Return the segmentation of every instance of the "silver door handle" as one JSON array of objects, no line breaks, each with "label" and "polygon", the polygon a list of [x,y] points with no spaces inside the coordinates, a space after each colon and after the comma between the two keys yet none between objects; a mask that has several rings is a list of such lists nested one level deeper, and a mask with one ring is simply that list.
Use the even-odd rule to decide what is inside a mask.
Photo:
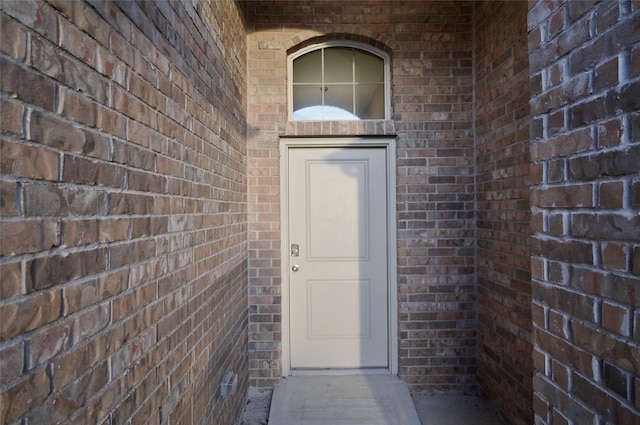
[{"label": "silver door handle", "polygon": [[293,265],[291,269],[292,269],[293,272],[295,272],[299,271],[299,266],[297,265]]}]

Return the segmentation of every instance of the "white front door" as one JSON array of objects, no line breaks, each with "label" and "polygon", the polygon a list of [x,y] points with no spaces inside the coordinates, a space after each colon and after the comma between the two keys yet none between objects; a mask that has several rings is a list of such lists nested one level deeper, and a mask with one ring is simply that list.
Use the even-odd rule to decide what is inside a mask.
[{"label": "white front door", "polygon": [[388,296],[387,211],[388,195],[386,174],[388,170],[385,148],[363,148],[315,147],[288,149],[289,172],[288,177],[289,257],[289,287],[290,359],[292,368],[351,368],[388,367]]}]

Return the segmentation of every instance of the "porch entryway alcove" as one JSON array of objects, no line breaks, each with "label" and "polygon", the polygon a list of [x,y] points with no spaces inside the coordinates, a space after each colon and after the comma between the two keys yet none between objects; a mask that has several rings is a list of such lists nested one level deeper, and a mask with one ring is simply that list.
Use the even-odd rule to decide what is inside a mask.
[{"label": "porch entryway alcove", "polygon": [[[509,424],[634,423],[639,419],[640,277],[639,9],[636,1],[219,0],[133,1],[87,0],[0,1],[0,423],[12,425],[28,423],[235,424],[251,391],[267,391],[287,379],[282,269],[295,241],[282,248],[281,145],[283,138],[392,138],[396,163],[386,162],[395,182],[393,238],[397,287],[388,297],[390,317],[389,371],[407,385],[413,395],[481,393],[494,402]],[[300,92],[314,93],[323,109],[341,108],[339,120],[299,120]],[[366,310],[357,310],[342,333],[365,339]],[[306,58],[307,79],[292,81],[288,67],[293,57]],[[341,289],[359,303],[369,283],[353,282]]]},{"label": "porch entryway alcove", "polygon": [[[329,10],[346,12],[352,5],[297,3],[272,8],[269,3],[257,2],[249,6],[249,113],[250,195],[250,324],[250,380],[254,388],[270,388],[291,374],[289,347],[291,329],[285,320],[289,308],[288,277],[293,264],[290,249],[296,241],[283,239],[282,217],[290,212],[284,203],[282,158],[288,155],[281,141],[298,138],[390,137],[394,140],[395,163],[390,164],[389,174],[395,178],[395,264],[397,275],[395,337],[398,375],[415,393],[481,393],[521,397],[525,402],[500,402],[503,409],[514,409],[509,421],[526,424],[530,415],[530,336],[528,238],[528,182],[521,170],[528,167],[528,115],[524,113],[507,122],[498,110],[525,111],[529,102],[525,3],[502,3],[499,9],[462,2],[361,3],[361,14],[331,18]],[[308,90],[320,99],[334,90],[332,77],[323,78],[324,48],[343,45],[369,48],[387,58],[387,111],[382,119],[297,120],[293,113],[294,105],[305,105],[294,90]],[[306,58],[304,80],[292,75],[294,58]],[[501,220],[498,216],[505,208],[513,213]],[[508,36],[499,35],[498,28],[508,28]],[[514,187],[508,194],[500,187]],[[314,58],[305,55],[322,50]],[[342,97],[338,105],[350,105]],[[509,246],[499,242],[510,237]],[[338,55],[349,56],[346,49]],[[317,61],[316,68],[306,64]]]}]

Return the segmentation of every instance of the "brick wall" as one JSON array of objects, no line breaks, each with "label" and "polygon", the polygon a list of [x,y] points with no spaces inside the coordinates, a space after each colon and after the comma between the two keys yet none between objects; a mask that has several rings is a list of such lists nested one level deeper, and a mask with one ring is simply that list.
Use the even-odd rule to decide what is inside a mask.
[{"label": "brick wall", "polygon": [[532,264],[534,348],[533,402],[536,424],[639,423],[640,417],[640,208],[640,4],[634,1],[544,2],[531,3],[528,18],[531,81],[532,147],[531,189],[532,221],[534,236]]},{"label": "brick wall", "polygon": [[[194,2],[23,1],[2,1],[0,17],[0,209],[0,423],[122,424],[127,423],[233,424],[242,409],[248,382],[247,364],[246,71],[244,12],[234,1]],[[218,384],[226,370],[235,370],[240,380],[235,394],[225,401],[218,396]]]},{"label": "brick wall", "polygon": [[[292,1],[251,1],[248,6],[249,124],[249,186],[250,354],[251,386],[269,387],[279,380],[282,371],[281,356],[281,298],[280,249],[279,138],[283,135],[397,135],[397,176],[399,319],[399,373],[415,391],[476,391],[474,200],[472,101],[472,2],[368,2],[359,1]],[[302,46],[333,39],[343,39],[364,42],[387,52],[392,58],[392,120],[344,123],[331,122],[287,123],[287,55]]]},{"label": "brick wall", "polygon": [[[527,67],[523,2],[250,1],[246,6],[237,2],[55,1],[24,0],[0,3],[0,422],[5,423],[232,423],[238,417],[247,386],[271,387],[281,375],[281,324],[279,136],[380,135],[396,136],[399,330],[399,372],[415,392],[477,391],[476,372],[485,391],[497,401],[509,423],[529,423],[533,409],[537,424],[636,423],[640,417],[640,303],[635,289],[640,281],[640,87],[640,14],[636,1],[531,2],[528,14],[529,71]],[[286,57],[301,46],[332,39],[356,40],[384,50],[392,59],[392,117],[391,121],[287,123]],[[228,401],[217,396],[218,383],[227,369],[238,372],[238,389]],[[527,72],[531,89],[529,126]]]},{"label": "brick wall", "polygon": [[477,2],[474,17],[474,49],[476,116],[477,170],[477,224],[478,286],[479,378],[484,393],[497,404],[507,424],[530,424],[532,416],[531,304],[530,263],[529,148],[529,76],[526,25],[528,5],[525,1],[509,2]]}]

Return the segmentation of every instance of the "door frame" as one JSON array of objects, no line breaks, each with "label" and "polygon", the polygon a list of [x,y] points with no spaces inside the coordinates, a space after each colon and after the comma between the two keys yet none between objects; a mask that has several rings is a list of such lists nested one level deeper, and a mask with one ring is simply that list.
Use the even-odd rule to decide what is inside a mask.
[{"label": "door frame", "polygon": [[368,147],[385,149],[387,165],[386,181],[387,189],[387,228],[388,298],[388,371],[395,376],[398,372],[398,310],[397,305],[398,299],[397,268],[396,191],[396,160],[395,137],[280,137],[280,174],[281,256],[281,332],[282,344],[281,348],[282,376],[289,376],[291,372],[291,361],[290,354],[291,344],[289,327],[290,323],[290,282],[288,278],[289,274],[289,219],[288,215],[289,201],[288,197],[289,193],[288,177],[289,167],[288,153],[290,148],[321,148],[328,147],[341,148]]}]

